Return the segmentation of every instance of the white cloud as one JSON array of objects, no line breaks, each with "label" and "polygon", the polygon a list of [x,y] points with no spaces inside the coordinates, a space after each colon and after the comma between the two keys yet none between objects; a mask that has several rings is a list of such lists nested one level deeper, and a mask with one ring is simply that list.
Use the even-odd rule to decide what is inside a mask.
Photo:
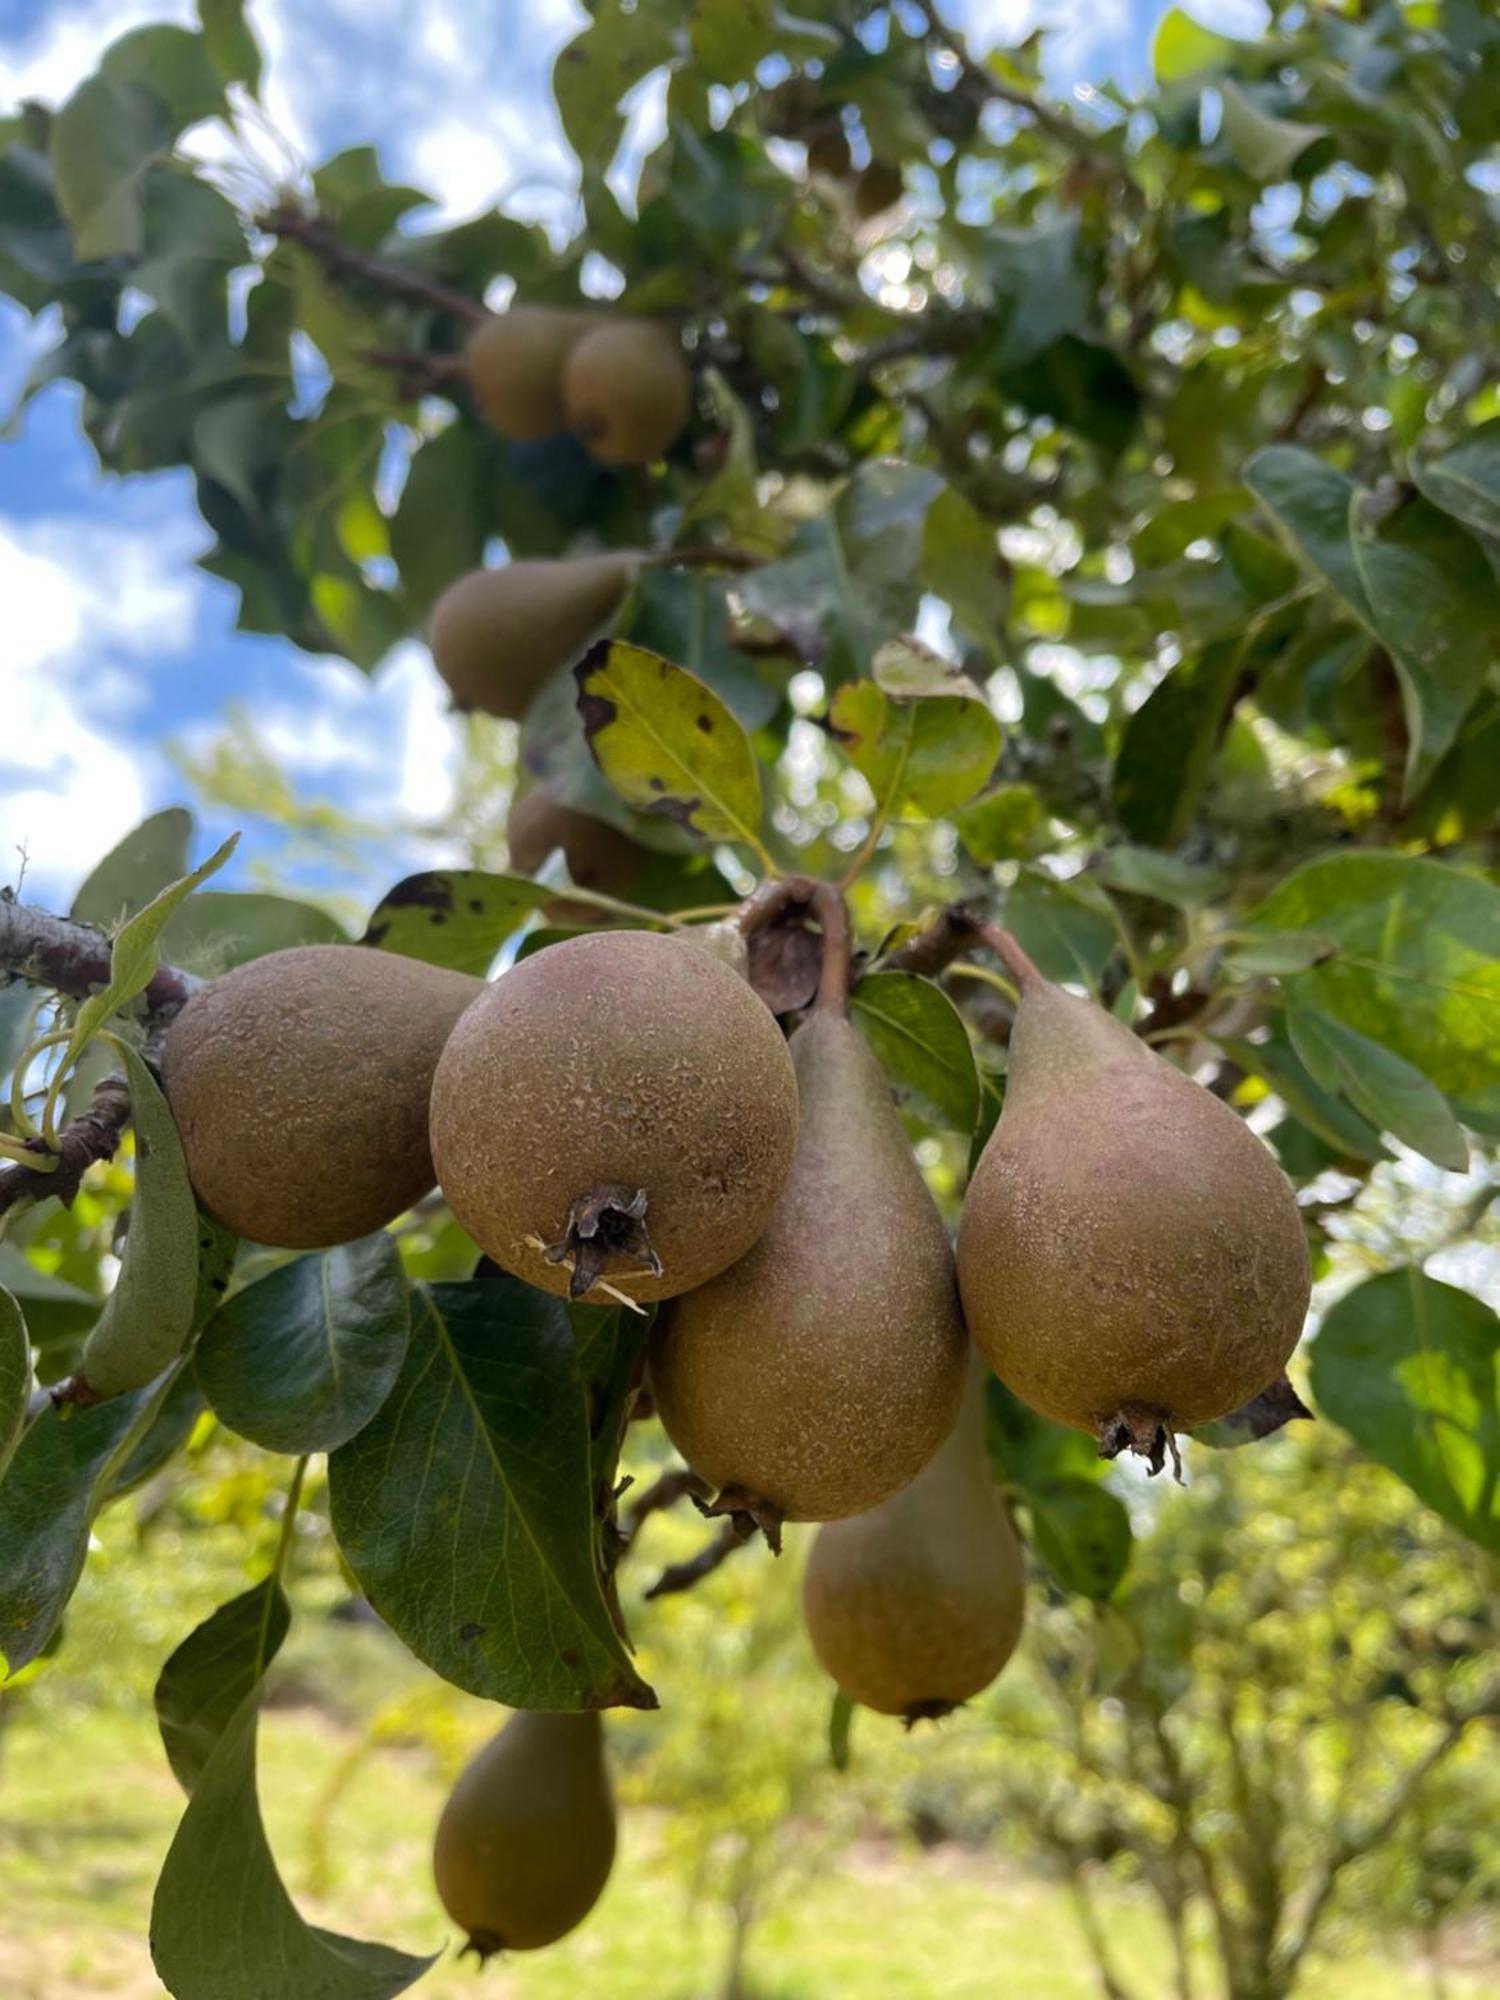
[{"label": "white cloud", "polygon": [[131,29],[151,21],[191,25],[195,17],[191,0],[83,0],[83,4],[57,4],[37,10],[26,32],[10,36],[0,48],[0,104],[8,107],[25,97],[59,104],[83,78],[92,72],[104,47]]},{"label": "white cloud", "polygon": [[160,763],[150,750],[121,739],[118,720],[144,703],[147,690],[125,663],[182,652],[192,638],[196,591],[190,560],[202,542],[199,534],[107,528],[80,520],[53,518],[21,523],[0,516],[0,602],[7,606],[0,669],[0,879],[15,880],[19,849],[28,852],[27,878],[34,895],[59,898],[147,811]]}]

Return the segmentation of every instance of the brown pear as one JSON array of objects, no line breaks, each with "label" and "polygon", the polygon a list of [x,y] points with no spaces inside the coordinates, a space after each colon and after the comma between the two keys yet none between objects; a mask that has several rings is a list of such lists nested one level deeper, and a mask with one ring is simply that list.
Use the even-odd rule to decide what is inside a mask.
[{"label": "brown pear", "polygon": [[804,1615],[813,1647],[823,1668],[852,1701],[909,1722],[944,1715],[982,1691],[998,1674],[1016,1648],[1024,1617],[1025,1574],[1020,1545],[993,1483],[986,1444],[985,1369],[973,1362],[957,1426],[927,1465],[899,1492],[869,1512],[819,1527],[803,1578]]},{"label": "brown pear", "polygon": [[163,1080],[198,1200],[223,1225],[253,1242],[291,1249],[330,1248],[381,1228],[431,1190],[435,1177],[427,1131],[427,1102],[437,1062],[452,1026],[484,986],[477,978],[387,952],[351,945],[318,945],[276,951],[242,965],[195,993],[167,1032]]},{"label": "brown pear", "polygon": [[429,617],[428,638],[435,665],[460,709],[475,709],[503,718],[520,719],[551,672],[576,658],[619,608],[641,560],[633,551],[610,551],[585,557],[517,560],[498,568],[472,570],[456,580],[438,598]]},{"label": "brown pear", "polygon": [[443,1810],[434,1841],[434,1876],[443,1905],[482,1961],[499,1951],[536,1949],[550,1945],[577,1927],[594,1907],[608,1880],[616,1848],[616,1821],[599,1715],[517,1711],[462,1772]]},{"label": "brown pear", "polygon": [[764,1227],[786,1175],[796,1131],[796,1084],[784,1041],[769,1010],[729,964],[683,939],[633,929],[586,934],[551,945],[504,972],[457,1024],[439,1062],[431,1098],[431,1135],[440,1184],[457,1217],[496,1263],[546,1292],[582,1296],[600,1279],[637,1300],[659,1299],[701,1283],[748,1250]]},{"label": "brown pear", "polygon": [[[511,869],[525,875],[534,875],[554,851],[561,850],[566,860],[568,876],[575,887],[627,901],[650,857],[628,834],[608,823],[563,804],[539,786],[516,799],[507,818],[506,833]],[[577,924],[587,913],[585,906],[560,901],[544,907],[550,921]]]},{"label": "brown pear", "polygon": [[1278,1377],[1297,1342],[1310,1296],[1306,1240],[1293,1191],[1269,1150],[1231,1109],[1099,1007],[1046,981],[1012,945],[1008,951],[1020,988],[1003,1112],[967,1190],[957,1258],[965,1313],[974,1340],[1004,1383],[1040,1413],[1094,1434],[1108,1456],[1130,1446],[1160,1465],[1175,1435],[1241,1408]]},{"label": "brown pear", "polygon": [[756,1247],[720,1276],[675,1301],[658,1319],[650,1351],[650,1377],[658,1414],[690,1467],[720,1490],[720,1507],[742,1506],[769,1526],[777,1520],[831,1520],[869,1510],[914,1477],[952,1428],[962,1388],[966,1349],[947,1234],[911,1152],[882,1071],[858,1031],[839,1009],[820,1005],[790,1039],[799,1095],[798,1145],[780,1199]]},{"label": "brown pear", "polygon": [[617,318],[599,325],[572,348],[564,369],[562,393],[567,422],[595,459],[610,465],[645,465],[661,457],[683,432],[692,410],[692,381],[674,331],[657,322]]},{"label": "brown pear", "polygon": [[567,429],[562,400],[562,372],[568,354],[579,339],[598,323],[594,316],[581,311],[533,305],[513,305],[506,312],[483,319],[465,343],[461,365],[478,405],[488,420],[504,437],[519,442],[542,439]]}]

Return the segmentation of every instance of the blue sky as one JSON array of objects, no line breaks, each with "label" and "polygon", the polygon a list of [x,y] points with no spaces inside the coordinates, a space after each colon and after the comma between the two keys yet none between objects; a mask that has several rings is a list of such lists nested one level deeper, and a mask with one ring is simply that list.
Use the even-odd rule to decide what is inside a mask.
[{"label": "blue sky", "polygon": [[[208,740],[232,703],[246,708],[301,793],[331,799],[389,830],[365,883],[343,885],[369,897],[404,868],[448,858],[421,825],[441,820],[451,785],[456,739],[422,647],[397,649],[372,682],[342,661],[313,660],[285,643],[233,632],[235,593],[192,566],[208,542],[185,473],[104,480],[79,429],[75,391],[58,384],[32,402],[18,440],[0,445],[0,603],[6,607],[0,677],[0,882],[15,880],[23,847],[29,896],[63,902],[96,858],[147,812],[185,797],[165,745]],[[573,208],[573,164],[550,112],[546,80],[554,54],[585,20],[572,0],[252,0],[252,17],[269,59],[266,104],[277,126],[313,161],[350,143],[378,141],[387,172],[430,190],[447,218],[506,203],[565,229]],[[114,37],[144,20],[193,19],[192,0],[0,0],[0,109],[29,96],[60,103]],[[945,11],[979,49],[1052,23],[1049,65],[1056,84],[1140,72],[1163,0],[946,0]],[[49,331],[0,301],[0,407],[7,408]],[[1259,0],[1194,0],[1190,12],[1253,33]],[[276,851],[269,834],[251,827],[233,868],[242,879]],[[633,138],[649,143],[655,111],[649,91],[637,111]]]}]

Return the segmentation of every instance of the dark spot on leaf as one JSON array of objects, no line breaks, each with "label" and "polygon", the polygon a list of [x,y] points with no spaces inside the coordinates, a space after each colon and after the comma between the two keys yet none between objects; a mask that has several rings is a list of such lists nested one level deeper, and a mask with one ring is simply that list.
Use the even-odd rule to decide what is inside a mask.
[{"label": "dark spot on leaf", "polygon": [[711,718],[704,714],[699,714],[696,718],[696,725],[703,733],[712,734],[713,724]]},{"label": "dark spot on leaf", "polygon": [[560,1654],[561,1661],[568,1667],[578,1667],[580,1656],[575,1648],[564,1648]]},{"label": "dark spot on leaf", "polygon": [[389,931],[389,924],[370,925],[363,941],[366,946],[377,947],[382,944]]},{"label": "dark spot on leaf", "polygon": [[694,814],[700,808],[702,801],[698,796],[685,800],[667,797],[648,802],[643,809],[647,815],[667,818],[691,830]]},{"label": "dark spot on leaf", "polygon": [[435,910],[429,913],[429,923],[438,927],[444,924],[449,920],[446,912]]},{"label": "dark spot on leaf", "polygon": [[485,1628],[480,1624],[474,1623],[467,1623],[460,1627],[458,1635],[460,1639],[466,1642],[470,1642],[482,1636]]},{"label": "dark spot on leaf", "polygon": [[484,908],[483,900],[478,897],[471,897],[468,901],[467,907],[471,913],[477,916],[483,914]]},{"label": "dark spot on leaf", "polygon": [[659,794],[666,790],[665,780],[658,775],[652,775],[648,781],[651,789]]},{"label": "dark spot on leaf", "polygon": [[[454,892],[451,879],[441,871],[424,871],[400,880],[383,898],[375,915],[396,909],[414,907],[452,911]],[[373,924],[364,941],[369,942],[374,928]]]},{"label": "dark spot on leaf", "polygon": [[151,1151],[150,1141],[137,1129],[136,1140],[136,1149],[137,1157],[141,1159],[149,1158]]}]

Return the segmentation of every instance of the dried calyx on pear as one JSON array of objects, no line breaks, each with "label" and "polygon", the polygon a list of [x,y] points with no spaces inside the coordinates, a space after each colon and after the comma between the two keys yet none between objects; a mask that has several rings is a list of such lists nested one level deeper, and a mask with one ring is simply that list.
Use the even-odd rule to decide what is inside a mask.
[{"label": "dried calyx on pear", "polygon": [[658,1414],[691,1468],[718,1489],[717,1511],[747,1511],[774,1537],[780,1520],[829,1520],[869,1510],[914,1477],[952,1428],[962,1388],[966,1351],[947,1234],[916,1165],[880,1066],[848,1017],[849,935],[843,898],[821,883],[815,897],[824,937],[823,971],[816,1004],[790,1040],[800,1102],[796,1153],[767,1229],[747,1255],[664,1310],[653,1332],[649,1368]]},{"label": "dried calyx on pear", "polygon": [[1162,1057],[1107,1011],[1048,982],[1008,934],[986,925],[982,932],[1019,987],[1004,1108],[967,1191],[957,1244],[960,1283],[969,1332],[1003,1382],[1040,1413],[1093,1434],[1108,1457],[1129,1447],[1157,1468],[1176,1450],[1175,1435],[1238,1410],[1276,1379],[1297,1343],[1310,1293],[1306,1240],[1293,1190],[1271,1153],[1226,1104]]},{"label": "dried calyx on pear", "polygon": [[637,930],[611,930],[556,942],[504,973],[459,1021],[438,1064],[431,1101],[431,1137],[440,1183],[457,1217],[496,1263],[546,1292],[584,1296],[600,1281],[634,1301],[661,1299],[701,1283],[748,1250],[763,1229],[786,1175],[796,1133],[796,1083],[784,1041],[770,1012],[728,964],[684,938]]},{"label": "dried calyx on pear", "polygon": [[1018,1644],[1024,1618],[1025,1572],[1020,1546],[991,1474],[986,1437],[985,1387],[989,1371],[974,1357],[958,1424],[931,1460],[904,1489],[868,1512],[818,1529],[803,1578],[804,1617],[814,1650],[825,1670],[849,1699],[909,1723],[941,1717],[981,1692],[1001,1671]]},{"label": "dried calyx on pear", "polygon": [[445,1806],[434,1838],[434,1877],[443,1905],[481,1962],[500,1951],[544,1948],[576,1928],[593,1908],[608,1881],[616,1847],[616,1817],[604,1752],[602,1725],[597,1711],[573,1714],[519,1710],[463,1770]]},{"label": "dried calyx on pear", "polygon": [[242,965],[195,993],[167,1032],[163,1062],[163,1085],[182,1140],[194,1189],[204,1208],[229,1229],[254,1242],[292,1250],[338,1245],[384,1226],[432,1189],[435,1178],[427,1131],[427,1102],[433,1075],[450,1029],[484,984],[473,977],[391,953],[354,945],[317,945],[279,950]]}]

